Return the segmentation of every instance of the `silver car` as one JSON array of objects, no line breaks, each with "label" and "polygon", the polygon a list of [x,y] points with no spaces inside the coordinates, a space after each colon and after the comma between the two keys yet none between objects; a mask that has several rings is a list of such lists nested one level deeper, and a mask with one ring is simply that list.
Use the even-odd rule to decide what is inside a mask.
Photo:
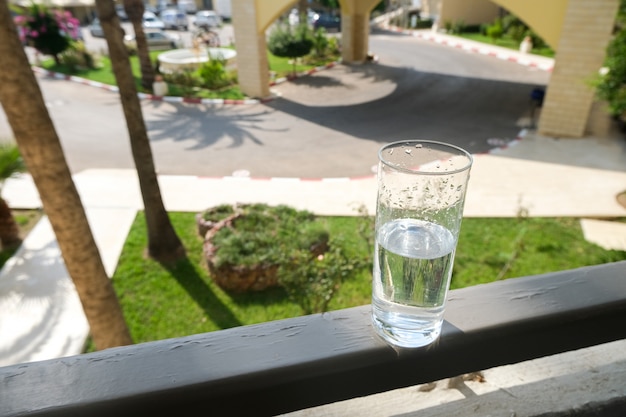
[{"label": "silver car", "polygon": [[[166,33],[162,30],[146,29],[144,31],[149,50],[166,50],[179,48],[181,45],[181,40],[179,36]],[[134,35],[127,35],[124,39],[125,45],[131,50],[136,49],[137,47],[136,40]]]},{"label": "silver car", "polygon": [[221,17],[214,11],[210,10],[201,10],[203,11],[198,11],[195,15],[194,25],[198,28],[211,29],[221,27],[222,23]]},{"label": "silver car", "polygon": [[165,27],[164,22],[160,19],[153,12],[147,11],[143,13],[142,26],[146,29],[164,29]]},{"label": "silver car", "polygon": [[102,27],[98,18],[95,18],[92,22],[88,27],[89,33],[90,31],[91,36],[96,37],[104,37],[104,33]]},{"label": "silver car", "polygon": [[187,15],[183,11],[176,9],[166,9],[161,12],[159,16],[163,22],[166,29],[174,29],[187,30],[189,25]]}]

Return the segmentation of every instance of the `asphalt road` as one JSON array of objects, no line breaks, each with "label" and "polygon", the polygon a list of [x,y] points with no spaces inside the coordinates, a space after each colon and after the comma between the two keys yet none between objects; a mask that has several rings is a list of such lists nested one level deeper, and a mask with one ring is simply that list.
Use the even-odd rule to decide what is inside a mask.
[{"label": "asphalt road", "polygon": [[[158,172],[164,174],[208,176],[225,176],[243,172],[253,177],[299,177],[303,178],[352,177],[371,175],[379,147],[388,141],[417,138],[451,142],[475,153],[488,151],[492,146],[487,139],[514,139],[520,131],[518,120],[529,112],[529,93],[536,85],[547,85],[549,74],[543,71],[398,34],[374,33],[370,36],[370,50],[379,56],[379,62],[360,65],[340,66],[276,86],[273,90],[279,97],[264,104],[242,105],[206,105],[144,101],[142,105]],[[40,84],[50,112],[62,142],[70,169],[77,172],[90,168],[134,168],[125,123],[117,94],[81,84],[41,77]],[[0,112],[0,138],[12,136],[3,114]]]}]

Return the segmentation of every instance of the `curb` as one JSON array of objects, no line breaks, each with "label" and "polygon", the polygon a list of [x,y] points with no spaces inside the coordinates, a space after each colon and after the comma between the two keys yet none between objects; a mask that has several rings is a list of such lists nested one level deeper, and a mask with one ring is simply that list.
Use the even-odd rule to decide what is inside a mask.
[{"label": "curb", "polygon": [[[229,99],[206,99],[186,97],[168,96],[159,96],[151,94],[138,92],[138,96],[140,100],[146,100],[176,103],[219,105],[244,105],[264,103],[274,100],[276,97],[272,96],[267,98],[259,99],[243,99],[239,100]],[[69,75],[47,70],[36,66],[31,66],[33,72],[49,77],[62,80],[74,82],[116,93],[120,93],[118,87],[82,78],[77,76]],[[319,66],[292,76],[279,78],[269,84],[270,88],[285,82],[291,82],[296,80],[333,67],[340,63],[340,61],[335,61],[323,66]]]},{"label": "curb", "polygon": [[[341,183],[354,181],[371,180],[376,178],[376,173],[377,165],[373,165],[371,169],[374,174],[351,177],[324,177],[320,178],[300,177],[251,177],[249,171],[245,170],[239,170],[234,172],[229,176],[195,176],[199,179],[231,181],[233,182],[242,181],[252,181],[282,183],[312,182],[329,183]],[[522,129],[514,139],[510,140],[494,138],[487,139],[488,143],[493,144],[493,148],[487,151],[473,154],[474,157],[489,155],[495,152],[505,150],[518,145],[528,133],[528,129]]]},{"label": "curb", "polygon": [[521,65],[539,69],[549,72],[553,71],[554,67],[554,62],[550,63],[545,63],[537,61],[532,54],[521,56],[513,51],[509,52],[505,50],[496,49],[488,46],[479,46],[475,44],[456,37],[440,35],[431,31],[405,29],[381,23],[380,28],[394,32],[399,33],[429,41],[439,44],[465,50],[469,52],[477,53],[516,63]]}]

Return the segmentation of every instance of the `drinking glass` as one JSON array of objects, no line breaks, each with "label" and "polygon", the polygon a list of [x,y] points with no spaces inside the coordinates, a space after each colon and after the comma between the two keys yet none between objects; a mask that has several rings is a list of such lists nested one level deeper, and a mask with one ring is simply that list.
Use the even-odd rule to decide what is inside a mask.
[{"label": "drinking glass", "polygon": [[459,147],[441,142],[421,140],[407,140],[387,144],[379,150],[377,203],[376,207],[375,246],[372,293],[372,318],[374,330],[387,342],[400,347],[418,347],[430,344],[436,340],[441,332],[445,303],[452,273],[455,252],[461,225],[465,197],[473,156]]}]

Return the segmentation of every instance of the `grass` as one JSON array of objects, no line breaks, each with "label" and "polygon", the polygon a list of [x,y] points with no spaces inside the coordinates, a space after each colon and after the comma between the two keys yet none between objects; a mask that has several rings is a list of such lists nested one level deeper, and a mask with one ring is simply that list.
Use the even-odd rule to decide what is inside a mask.
[{"label": "grass", "polygon": [[[41,62],[41,67],[49,71],[68,75],[72,75],[109,85],[116,85],[116,80],[113,73],[110,59],[106,56],[102,56],[99,61],[101,65],[96,69],[83,68],[72,72],[68,66],[61,64],[57,65],[53,59],[47,59]],[[194,90],[194,97],[206,99],[229,99],[236,100],[246,98],[237,84],[218,90],[198,89]],[[277,79],[292,75],[294,67],[289,59],[275,56],[268,52],[269,67]],[[296,72],[301,73],[329,63],[335,61],[339,57],[329,57],[325,59],[315,59],[297,60],[296,65]],[[146,92],[141,85],[141,74],[139,61],[137,56],[130,56],[130,62],[137,89],[141,92]],[[188,96],[185,90],[174,85],[169,84],[169,96]],[[151,51],[150,55],[153,62],[157,62],[158,55],[166,51]]]},{"label": "grass", "polygon": [[[202,254],[202,239],[197,235],[194,213],[170,213],[172,221],[187,250],[188,258],[167,269],[144,256],[146,241],[145,221],[142,213],[138,214],[124,247],[113,281],[135,343],[188,335],[302,315],[302,311],[297,304],[290,301],[282,289],[273,289],[258,293],[230,294],[220,289],[210,278]],[[626,260],[626,252],[605,250],[584,240],[577,218],[561,218],[480,219],[470,218],[464,220],[458,247],[451,288],[459,288],[514,277],[532,275],[622,260]],[[343,284],[328,307],[332,310],[370,303],[371,285],[371,270],[360,272]],[[374,248],[357,232],[364,219],[356,217],[324,217],[323,221],[328,225],[332,236],[343,236],[353,254],[370,255]]]},{"label": "grass", "polygon": [[[487,44],[503,47],[514,50],[519,51],[519,42],[513,39],[506,35],[494,41],[489,37],[485,35],[478,33],[463,33],[459,34],[454,34],[454,36]],[[531,51],[532,54],[553,58],[555,54],[553,50],[546,46],[547,47],[537,48],[533,47]]]}]

